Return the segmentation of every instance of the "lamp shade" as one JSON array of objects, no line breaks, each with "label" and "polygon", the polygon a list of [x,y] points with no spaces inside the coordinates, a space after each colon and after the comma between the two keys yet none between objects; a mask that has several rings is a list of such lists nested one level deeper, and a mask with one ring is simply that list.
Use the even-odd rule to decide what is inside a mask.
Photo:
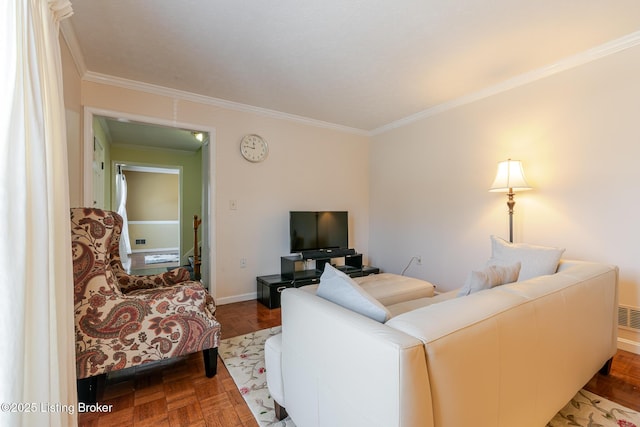
[{"label": "lamp shade", "polygon": [[489,191],[492,192],[503,192],[529,190],[532,189],[527,182],[524,174],[521,161],[508,159],[499,163],[498,166],[496,177]]}]

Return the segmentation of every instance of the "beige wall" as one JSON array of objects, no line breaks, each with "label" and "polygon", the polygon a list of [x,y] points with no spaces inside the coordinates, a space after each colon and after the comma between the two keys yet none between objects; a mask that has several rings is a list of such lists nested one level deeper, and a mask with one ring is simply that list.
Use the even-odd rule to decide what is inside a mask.
[{"label": "beige wall", "polygon": [[510,158],[523,160],[526,175],[535,190],[516,194],[515,219],[515,241],[565,247],[565,258],[599,261],[618,265],[620,269],[620,303],[640,307],[640,255],[639,236],[640,200],[637,196],[640,183],[640,128],[638,124],[640,107],[640,47],[636,47],[501,94],[430,117],[372,138],[370,187],[371,201],[371,231],[369,251],[372,262],[391,272],[400,272],[412,255],[422,255],[423,265],[409,268],[408,274],[434,281],[441,290],[452,289],[462,284],[470,270],[482,268],[490,253],[489,235],[494,234],[508,238],[506,194],[486,192],[495,175],[497,162]]},{"label": "beige wall", "polygon": [[[82,81],[82,105],[96,109],[120,112],[162,120],[171,123],[182,123],[213,130],[212,208],[215,255],[212,264],[212,290],[219,303],[255,298],[257,275],[278,273],[280,268],[280,256],[288,253],[288,211],[293,210],[348,210],[350,214],[350,245],[366,255],[369,229],[368,203],[369,153],[368,137],[364,136],[246,112],[235,111],[201,103],[178,100],[165,96],[104,84]],[[270,153],[266,161],[258,164],[249,163],[240,156],[239,140],[247,133],[261,134],[269,143]],[[81,162],[74,166],[72,173],[82,177]],[[236,201],[237,210],[230,209],[230,200]],[[239,261],[243,258],[247,260],[246,267],[242,269]]]},{"label": "beige wall", "polygon": [[127,216],[130,221],[156,221],[179,220],[179,174],[171,174],[148,172],[124,171],[127,182]]},{"label": "beige wall", "polygon": [[[180,238],[180,225],[177,223],[129,223],[129,233],[132,251],[137,252],[153,251],[156,250],[178,249]],[[136,244],[136,239],[145,239],[145,244]]]},{"label": "beige wall", "polygon": [[[127,182],[127,215],[129,222],[129,231],[131,246],[134,251],[180,248],[180,218],[179,175],[163,173],[130,171],[124,171]],[[146,244],[136,244],[136,239],[144,239]],[[168,225],[167,221],[174,221]]]}]

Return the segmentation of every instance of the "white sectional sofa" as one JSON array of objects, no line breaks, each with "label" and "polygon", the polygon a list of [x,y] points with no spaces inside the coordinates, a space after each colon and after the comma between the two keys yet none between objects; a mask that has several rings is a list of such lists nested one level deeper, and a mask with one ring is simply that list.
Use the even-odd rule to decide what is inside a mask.
[{"label": "white sectional sofa", "polygon": [[[282,336],[278,338],[275,353],[281,364],[268,360],[269,388],[280,389],[275,393],[297,427],[331,426],[504,427],[543,427],[598,370],[607,365],[617,349],[617,266],[575,261],[561,261],[556,273],[531,278],[458,297],[455,293],[396,304],[390,319],[382,323],[343,307],[304,289],[288,289],[282,293]],[[272,348],[267,357],[274,358]]]}]

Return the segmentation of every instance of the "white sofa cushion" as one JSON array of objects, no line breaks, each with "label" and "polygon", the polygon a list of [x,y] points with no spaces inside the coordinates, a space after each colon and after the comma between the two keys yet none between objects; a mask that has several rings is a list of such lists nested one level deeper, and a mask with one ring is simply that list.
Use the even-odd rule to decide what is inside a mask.
[{"label": "white sofa cushion", "polygon": [[434,285],[429,282],[411,277],[388,273],[381,273],[366,276],[353,278],[356,283],[371,296],[387,307],[394,304],[426,297],[432,297],[434,294]]},{"label": "white sofa cushion", "polygon": [[371,296],[365,291],[347,275],[326,263],[323,273],[320,278],[320,283],[317,290],[317,295],[332,302],[377,321],[383,323],[391,317],[390,313],[381,303]]},{"label": "white sofa cushion", "polygon": [[516,262],[515,264],[507,265],[490,265],[481,271],[471,271],[465,283],[458,293],[458,296],[465,296],[482,290],[509,283],[516,282],[518,279],[521,268],[521,262]]},{"label": "white sofa cushion", "polygon": [[[369,295],[388,308],[393,305],[404,302],[433,296],[435,286],[429,282],[411,277],[388,273],[381,273],[360,277],[356,277],[352,279],[358,285]],[[316,293],[319,285],[307,285],[300,288],[307,292]]]},{"label": "white sofa cushion", "polygon": [[492,255],[487,264],[490,265],[509,265],[520,261],[521,265],[518,281],[523,281],[538,276],[552,274],[556,272],[560,258],[566,249],[562,248],[549,247],[534,245],[523,243],[510,243],[498,237],[491,235],[492,249]]},{"label": "white sofa cushion", "polygon": [[387,306],[387,308],[390,312],[392,318],[401,314],[431,305],[450,300],[456,298],[459,291],[459,288],[454,290],[437,294],[431,297],[426,297],[405,301]]}]

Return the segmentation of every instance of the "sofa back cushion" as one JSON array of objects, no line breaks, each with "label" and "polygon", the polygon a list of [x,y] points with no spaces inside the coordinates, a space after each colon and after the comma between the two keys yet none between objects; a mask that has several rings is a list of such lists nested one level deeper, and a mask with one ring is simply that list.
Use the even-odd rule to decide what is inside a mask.
[{"label": "sofa back cushion", "polygon": [[565,250],[564,248],[549,247],[534,245],[523,243],[510,243],[496,236],[491,236],[492,250],[492,255],[487,264],[490,265],[509,265],[520,261],[521,265],[518,281],[523,281],[538,276],[552,274],[556,272],[560,259]]}]

